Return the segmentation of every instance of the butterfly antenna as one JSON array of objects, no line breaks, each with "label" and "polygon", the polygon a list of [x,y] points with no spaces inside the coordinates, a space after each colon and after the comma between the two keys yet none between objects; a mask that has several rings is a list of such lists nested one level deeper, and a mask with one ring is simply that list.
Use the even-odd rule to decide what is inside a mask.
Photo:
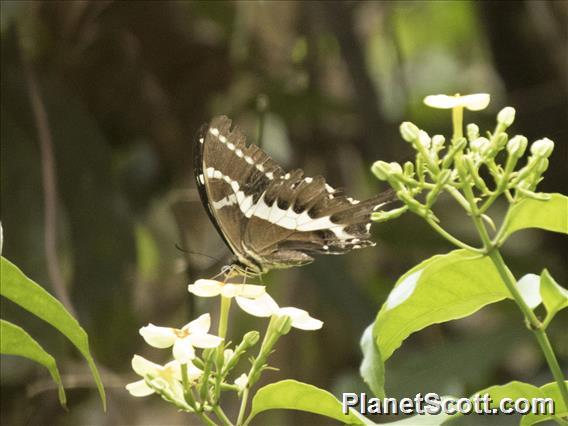
[{"label": "butterfly antenna", "polygon": [[218,262],[222,261],[218,258],[199,252],[190,251],[183,248],[178,244],[176,242],[175,247],[175,248],[184,253],[192,255],[197,255],[209,258]]}]

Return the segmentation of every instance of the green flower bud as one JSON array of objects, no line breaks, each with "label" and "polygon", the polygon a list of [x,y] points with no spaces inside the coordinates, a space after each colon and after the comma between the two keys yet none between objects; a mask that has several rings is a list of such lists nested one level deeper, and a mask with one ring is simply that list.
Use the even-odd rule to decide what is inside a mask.
[{"label": "green flower bud", "polygon": [[452,163],[454,158],[457,153],[463,151],[467,143],[466,139],[462,137],[455,141],[443,159],[442,164],[442,168],[445,169],[449,167]]},{"label": "green flower bud", "polygon": [[471,141],[470,142],[470,148],[472,152],[475,152],[480,154],[483,155],[488,152],[491,146],[491,145],[490,141],[486,138],[484,137],[480,137]]},{"label": "green flower bud", "polygon": [[537,157],[542,157],[546,158],[550,156],[554,148],[554,142],[548,138],[544,138],[534,142],[531,146],[530,150],[533,155]]},{"label": "green flower bud", "polygon": [[527,138],[521,135],[515,135],[507,144],[507,150],[510,156],[517,158],[522,157],[526,149],[528,141]]},{"label": "green flower bud", "polygon": [[440,174],[438,178],[438,185],[441,186],[445,185],[450,179],[452,175],[452,171],[448,169],[444,169]]},{"label": "green flower bud", "polygon": [[386,181],[390,173],[390,164],[383,161],[376,161],[372,166],[371,170],[375,175],[377,178],[383,181]]},{"label": "green flower bud", "polygon": [[292,326],[292,318],[289,316],[285,315],[283,316],[279,316],[276,320],[274,327],[274,329],[279,335],[283,335],[287,334],[290,330]]},{"label": "green flower bud", "polygon": [[535,171],[539,178],[549,167],[549,162],[548,158],[539,158],[539,159],[536,166],[535,167]]},{"label": "green flower bud", "polygon": [[506,145],[508,140],[508,136],[506,133],[502,132],[497,136],[495,144],[495,148],[493,151],[496,156],[496,153],[502,150]]},{"label": "green flower bud", "polygon": [[399,164],[395,162],[387,163],[383,161],[376,161],[372,167],[372,171],[378,179],[385,181],[385,180],[389,180],[389,177],[403,174],[402,173],[402,168]]},{"label": "green flower bud", "polygon": [[472,123],[471,123],[466,126],[466,133],[469,140],[471,141],[476,139],[479,138],[479,128],[476,124]]},{"label": "green flower bud", "polygon": [[248,332],[243,336],[242,345],[242,349],[245,350],[255,345],[259,341],[260,335],[258,331],[253,330]]},{"label": "green flower bud", "polygon": [[396,193],[398,198],[406,204],[409,209],[420,215],[424,215],[424,206],[420,202],[413,198],[413,196],[407,191],[402,190]]},{"label": "green flower bud", "polygon": [[418,136],[417,143],[418,143],[424,147],[424,148],[429,149],[431,145],[431,139],[427,132],[420,130]]},{"label": "green flower bud", "polygon": [[420,129],[417,126],[410,122],[403,122],[400,126],[400,132],[403,139],[408,142],[412,142],[416,139],[418,138],[419,133]]},{"label": "green flower bud", "polygon": [[402,175],[403,171],[401,165],[395,162],[390,162],[392,163],[389,163],[391,170],[391,175]]},{"label": "green flower bud", "polygon": [[414,163],[408,161],[404,163],[403,172],[405,176],[412,177],[414,174]]},{"label": "green flower bud", "polygon": [[398,218],[408,210],[408,206],[404,206],[399,208],[387,211],[380,211],[372,213],[371,219],[376,222],[383,222],[394,219]]},{"label": "green flower bud", "polygon": [[434,135],[431,141],[432,149],[436,151],[437,152],[444,148],[445,141],[445,137],[442,135]]},{"label": "green flower bud", "polygon": [[507,127],[509,127],[514,121],[516,112],[514,108],[510,107],[505,107],[498,113],[497,118],[498,123]]}]

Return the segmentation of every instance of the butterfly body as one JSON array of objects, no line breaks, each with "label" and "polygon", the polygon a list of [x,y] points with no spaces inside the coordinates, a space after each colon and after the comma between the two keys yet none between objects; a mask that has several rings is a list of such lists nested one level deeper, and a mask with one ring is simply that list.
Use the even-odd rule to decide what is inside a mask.
[{"label": "butterfly body", "polygon": [[299,266],[312,262],[314,254],[341,254],[354,249],[374,245],[369,234],[371,213],[392,200],[390,195],[381,195],[365,201],[359,201],[342,195],[326,183],[323,177],[305,177],[303,171],[299,169],[287,173],[261,149],[253,144],[247,145],[245,136],[237,127],[231,129],[231,122],[226,116],[218,116],[201,129],[195,142],[194,171],[200,196],[210,218],[227,245],[234,254],[233,270],[240,273],[262,274],[271,269]]}]

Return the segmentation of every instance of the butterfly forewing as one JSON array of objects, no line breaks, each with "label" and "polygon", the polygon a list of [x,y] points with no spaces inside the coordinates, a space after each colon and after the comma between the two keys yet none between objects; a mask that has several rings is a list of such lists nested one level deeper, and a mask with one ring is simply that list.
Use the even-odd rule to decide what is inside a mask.
[{"label": "butterfly forewing", "polygon": [[270,269],[302,265],[313,260],[310,253],[340,254],[356,248],[374,245],[369,239],[370,217],[372,211],[392,200],[391,195],[383,195],[362,202],[340,195],[320,177],[304,177],[303,171],[298,169],[286,174],[268,155],[255,145],[247,146],[245,137],[238,128],[231,129],[231,122],[226,116],[216,117],[198,136],[195,169],[197,183],[202,200],[208,211],[209,215],[222,237],[241,263],[256,272],[261,273]]}]

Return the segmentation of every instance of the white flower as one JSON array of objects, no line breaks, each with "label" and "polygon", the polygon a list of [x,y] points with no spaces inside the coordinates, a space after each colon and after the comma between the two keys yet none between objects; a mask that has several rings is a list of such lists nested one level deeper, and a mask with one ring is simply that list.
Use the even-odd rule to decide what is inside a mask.
[{"label": "white flower", "polygon": [[480,93],[478,94],[465,95],[463,96],[457,95],[453,96],[443,95],[432,95],[425,97],[424,102],[427,105],[434,108],[445,109],[450,109],[458,107],[463,107],[469,110],[474,111],[485,109],[488,105],[490,101],[490,94]]},{"label": "white flower", "polygon": [[312,318],[307,311],[292,307],[288,307],[280,308],[274,300],[269,294],[266,293],[254,300],[241,297],[235,297],[238,304],[243,310],[251,315],[259,317],[266,317],[275,316],[279,317],[286,316],[290,316],[292,323],[292,327],[305,330],[313,330],[320,329],[324,325],[322,321]]},{"label": "white flower", "polygon": [[191,284],[187,287],[189,292],[201,297],[214,297],[220,295],[227,298],[231,298],[237,296],[245,297],[254,299],[265,293],[265,287],[260,285],[235,284],[227,283],[223,283],[218,281],[206,279],[199,279],[193,284]]},{"label": "white flower", "polygon": [[243,390],[246,386],[248,383],[248,378],[247,374],[243,373],[234,381],[234,384],[239,388],[239,392]]},{"label": "white flower", "polygon": [[211,319],[209,314],[203,314],[180,329],[165,327],[160,327],[150,324],[140,329],[140,333],[146,342],[153,347],[162,348],[167,348],[173,346],[173,354],[175,359],[181,363],[185,363],[195,358],[195,354],[194,347],[201,348],[212,348],[216,347],[222,342],[222,338],[214,335],[208,334]]},{"label": "white flower", "polygon": [[[169,362],[163,366],[149,361],[138,355],[134,355],[131,364],[134,371],[144,379],[135,382],[129,383],[126,387],[130,394],[137,397],[147,396],[155,393],[155,389],[148,385],[148,382],[181,405],[186,405],[183,394],[183,387],[181,383],[182,378],[181,373],[181,364],[176,361]],[[188,375],[189,382],[194,382],[202,375],[202,371],[196,367],[191,363],[187,363]]]}]

